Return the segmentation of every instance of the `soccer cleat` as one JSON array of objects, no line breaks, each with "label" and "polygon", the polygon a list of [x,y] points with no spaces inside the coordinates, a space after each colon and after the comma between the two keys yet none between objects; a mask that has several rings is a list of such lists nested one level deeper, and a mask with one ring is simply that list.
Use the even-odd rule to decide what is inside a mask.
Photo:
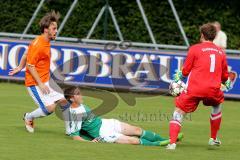
[{"label": "soccer cleat", "polygon": [[174,143],[170,144],[168,144],[166,148],[168,150],[175,150],[176,148],[176,144]]},{"label": "soccer cleat", "polygon": [[23,117],[23,119],[25,123],[25,127],[28,132],[33,133],[34,133],[34,124],[33,120],[28,120],[27,121],[26,116],[28,113],[25,113]]},{"label": "soccer cleat", "polygon": [[210,138],[208,144],[211,146],[220,146],[221,145],[221,141],[217,139],[214,140],[213,138]]},{"label": "soccer cleat", "polygon": [[181,131],[178,135],[177,140],[177,142],[181,141],[184,137],[184,135]]}]

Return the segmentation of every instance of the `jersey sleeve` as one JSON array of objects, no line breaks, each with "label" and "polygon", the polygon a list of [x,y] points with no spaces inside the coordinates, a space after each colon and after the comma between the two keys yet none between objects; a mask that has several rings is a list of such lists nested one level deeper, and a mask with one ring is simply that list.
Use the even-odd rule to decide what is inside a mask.
[{"label": "jersey sleeve", "polygon": [[34,66],[36,65],[39,60],[40,56],[40,54],[39,54],[41,49],[40,48],[37,44],[33,45],[34,44],[30,44],[32,45],[30,49],[28,50],[27,55],[27,65]]},{"label": "jersey sleeve", "polygon": [[191,47],[190,47],[188,52],[187,57],[184,63],[182,71],[182,75],[185,77],[187,77],[191,71],[192,67],[193,67],[194,59],[195,58],[194,49]]},{"label": "jersey sleeve", "polygon": [[84,105],[84,107],[86,111],[87,114],[91,114],[92,111],[91,110],[87,105]]},{"label": "jersey sleeve", "polygon": [[228,71],[228,66],[227,61],[226,54],[223,55],[222,66],[222,73],[221,80],[224,84],[228,79],[229,74]]},{"label": "jersey sleeve", "polygon": [[96,116],[92,111],[87,105],[84,105],[85,111],[86,109],[87,119],[91,119],[96,117]]}]

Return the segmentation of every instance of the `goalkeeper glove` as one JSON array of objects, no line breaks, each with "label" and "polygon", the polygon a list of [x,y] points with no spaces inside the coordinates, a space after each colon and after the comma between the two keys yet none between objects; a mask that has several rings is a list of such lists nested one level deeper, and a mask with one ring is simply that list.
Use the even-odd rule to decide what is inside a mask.
[{"label": "goalkeeper glove", "polygon": [[228,79],[223,85],[222,83],[221,89],[224,91],[229,91],[232,87],[232,83],[230,79]]},{"label": "goalkeeper glove", "polygon": [[177,82],[181,80],[183,78],[182,71],[178,70],[175,70],[175,73],[173,77],[174,81]]},{"label": "goalkeeper glove", "polygon": [[228,79],[225,83],[226,89],[229,90],[232,88],[230,79]]}]

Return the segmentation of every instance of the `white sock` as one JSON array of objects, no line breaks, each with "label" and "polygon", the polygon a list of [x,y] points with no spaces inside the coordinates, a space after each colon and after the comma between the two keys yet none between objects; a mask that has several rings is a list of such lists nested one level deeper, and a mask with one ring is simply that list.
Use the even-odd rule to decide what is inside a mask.
[{"label": "white sock", "polygon": [[176,111],[174,111],[173,116],[173,120],[176,120],[180,123],[184,122],[183,121],[184,116],[180,113]]},{"label": "white sock", "polygon": [[220,112],[221,112],[222,107],[220,103],[219,105],[215,106],[212,106],[212,110],[211,114],[216,114]]},{"label": "white sock", "polygon": [[27,113],[26,116],[27,121],[28,120],[32,120],[38,118],[47,116],[42,110],[41,108],[37,108],[37,109],[31,112],[32,113]]}]

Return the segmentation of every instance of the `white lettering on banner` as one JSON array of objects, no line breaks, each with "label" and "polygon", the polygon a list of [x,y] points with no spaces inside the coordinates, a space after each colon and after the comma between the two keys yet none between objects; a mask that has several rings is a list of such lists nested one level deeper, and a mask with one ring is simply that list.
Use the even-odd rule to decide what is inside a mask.
[{"label": "white lettering on banner", "polygon": [[56,70],[58,66],[56,62],[59,60],[60,60],[61,56],[61,55],[60,51],[54,48],[51,48],[51,66],[50,67],[51,71],[55,71]]},{"label": "white lettering on banner", "polygon": [[59,50],[55,49],[56,48],[51,48],[51,62],[50,69],[53,74],[56,78],[60,80],[64,80],[66,78],[61,74],[61,70],[60,72],[59,67],[56,62],[61,59],[61,55],[62,55]]},{"label": "white lettering on banner", "polygon": [[[125,73],[126,77],[126,78],[130,80],[135,79],[135,74],[136,73],[132,72],[131,67],[135,64],[135,60],[133,56],[129,54],[125,53],[122,54],[126,57],[126,63],[122,65],[121,64],[121,68],[122,70],[124,75]],[[121,59],[120,61],[122,61]]]},{"label": "white lettering on banner", "polygon": [[[63,49],[65,48],[61,49],[64,53],[62,54],[64,55],[63,60],[63,65],[64,63],[63,69],[63,73],[68,73],[70,75],[77,75],[81,74],[86,71],[87,67],[88,67],[87,62],[85,56],[85,55],[82,51],[74,49]],[[77,68],[75,71],[73,71],[74,67],[76,64],[74,64],[75,60],[76,60],[74,56],[75,53],[78,56],[76,57],[78,61]]]},{"label": "white lettering on banner", "polygon": [[[138,76],[140,72],[139,73],[137,69],[134,73],[132,70],[132,67],[136,64],[136,60],[134,56],[126,53],[123,53],[124,56],[125,56],[126,60],[124,64],[120,65],[120,67],[121,71],[130,84],[134,86],[141,86],[145,85],[145,82],[140,82]],[[120,57],[119,58],[119,62],[123,62],[123,59],[120,59],[124,57]],[[120,54],[122,53],[117,53]],[[115,58],[114,61],[116,60]],[[118,69],[117,67],[116,69]],[[113,71],[115,71],[114,69]]]},{"label": "white lettering on banner", "polygon": [[[96,46],[96,48],[78,44],[72,45],[67,44],[61,45],[61,43],[53,43],[51,50],[51,72],[54,74],[53,79],[62,82],[67,81],[71,83],[82,83],[88,85],[89,83],[96,87],[104,86],[109,87],[113,86],[122,87],[128,87],[133,89],[137,88],[142,89],[162,89],[167,90],[168,84],[171,80],[171,74],[173,74],[175,69],[180,70],[183,65],[185,57],[184,52],[174,52],[163,51],[157,52],[138,50],[118,50],[106,51]],[[28,49],[29,41],[12,40],[2,39],[0,42],[0,74],[1,78],[10,78],[7,71],[18,66],[22,55]],[[234,86],[232,90],[225,94],[225,96],[235,98],[240,98],[239,89],[239,79],[240,77],[237,68],[240,59],[237,57],[228,55],[229,66],[234,68],[229,72],[229,76],[233,81]],[[224,53],[223,51],[205,47],[204,52],[218,52],[218,54]],[[22,79],[24,74],[17,74],[11,78]],[[102,79],[96,79],[96,77],[107,77]],[[93,76],[89,78],[83,76]],[[24,73],[24,69],[20,72]]]},{"label": "white lettering on banner", "polygon": [[0,47],[2,48],[0,54],[0,69],[5,70],[7,69],[8,53],[8,46],[9,48],[8,44],[6,44],[0,43]]},{"label": "white lettering on banner", "polygon": [[[18,58],[19,59],[21,59],[21,57],[19,57],[20,51],[22,49],[24,49],[24,52],[23,53],[27,52],[28,46],[26,45],[15,45],[14,48],[13,46],[9,52],[9,54],[8,58],[9,64],[11,67],[12,68],[16,68],[19,64]],[[25,71],[27,69],[25,68],[21,71]]]},{"label": "white lettering on banner", "polygon": [[178,60],[177,61],[178,63],[177,62],[178,65],[177,70],[181,70],[182,67],[184,62],[184,57],[178,56],[173,57]]},{"label": "white lettering on banner", "polygon": [[132,73],[131,67],[135,64],[135,60],[133,56],[129,54],[120,52],[111,52],[112,56],[113,54],[112,71],[112,78],[121,78],[126,77],[128,79],[133,79],[134,77],[134,73]]},{"label": "white lettering on banner", "polygon": [[[83,74],[87,71],[86,75],[94,77],[106,77],[119,79],[126,78],[130,84],[137,85],[142,84],[143,79],[149,81],[157,81],[161,80],[168,83],[171,81],[170,72],[170,66],[171,58],[177,60],[178,69],[180,69],[183,63],[184,57],[180,56],[175,56],[175,57],[163,55],[150,55],[147,53],[135,53],[131,54],[126,52],[109,52],[93,50],[88,50],[82,51],[81,48],[77,49],[66,48],[62,47],[57,48],[53,47],[51,50],[51,70],[55,77],[60,80],[68,81],[73,80],[74,76]],[[20,53],[25,52],[29,46],[25,45],[21,44],[13,45],[11,43],[12,47],[9,51],[9,44],[0,44],[1,49],[0,60],[0,67],[3,71],[7,69],[8,63],[11,68],[17,67],[20,57],[19,58]],[[141,80],[142,75],[145,77]],[[159,70],[157,68],[159,65]]]},{"label": "white lettering on banner", "polygon": [[145,73],[147,76],[146,80],[152,81],[156,81],[158,80],[153,64],[151,60],[150,61],[150,56],[146,54],[144,54],[140,63],[137,69],[138,72],[135,73],[141,73],[135,76],[139,78],[140,78],[140,74],[141,74]]},{"label": "white lettering on banner", "polygon": [[169,82],[171,82],[170,73],[170,61],[171,57],[169,56],[159,56],[161,55],[157,56],[159,58],[160,68],[160,79],[164,81],[165,82],[171,83]]},{"label": "white lettering on banner", "polygon": [[[112,58],[110,54],[107,53],[102,51],[97,51],[90,50],[86,51],[90,54],[89,67],[89,74],[87,75],[91,76],[102,77],[106,77],[110,76],[111,72],[111,68],[108,63],[111,62]],[[99,74],[99,71],[99,67],[101,67],[101,70]]]}]

